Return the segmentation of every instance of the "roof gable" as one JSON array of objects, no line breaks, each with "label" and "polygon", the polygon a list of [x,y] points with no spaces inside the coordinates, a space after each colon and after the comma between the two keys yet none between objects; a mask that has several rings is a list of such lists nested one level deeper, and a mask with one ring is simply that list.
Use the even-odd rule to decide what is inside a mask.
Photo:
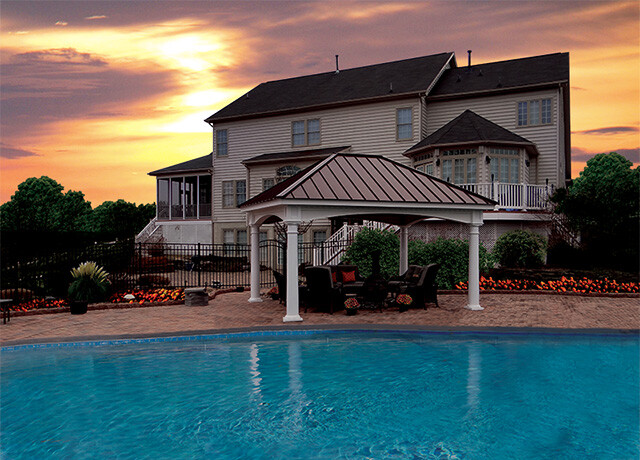
[{"label": "roof gable", "polygon": [[463,144],[473,142],[481,143],[492,142],[533,145],[533,143],[522,137],[480,116],[470,110],[465,110],[464,112],[440,128],[406,151],[405,155],[409,154],[427,147],[434,147],[444,145]]},{"label": "roof gable", "polygon": [[408,167],[382,156],[338,153],[309,167],[283,182],[243,203],[240,208],[277,199],[286,200],[320,200],[325,201],[399,203],[450,205],[495,205],[494,201]]},{"label": "roof gable", "polygon": [[473,65],[469,67],[459,67],[446,70],[430,93],[429,98],[443,97],[478,92],[495,91],[563,82],[569,82],[569,53],[556,53],[545,55]]},{"label": "roof gable", "polygon": [[210,154],[190,160],[167,167],[147,173],[153,176],[157,175],[177,173],[179,172],[200,171],[212,169],[212,152]]},{"label": "roof gable", "polygon": [[425,91],[432,86],[436,78],[453,57],[453,53],[443,53],[433,55],[355,68],[262,83],[205,120],[209,122],[215,122],[229,119],[242,118],[271,113],[277,113],[304,108],[309,108],[353,101],[358,101],[375,98],[414,94]]}]

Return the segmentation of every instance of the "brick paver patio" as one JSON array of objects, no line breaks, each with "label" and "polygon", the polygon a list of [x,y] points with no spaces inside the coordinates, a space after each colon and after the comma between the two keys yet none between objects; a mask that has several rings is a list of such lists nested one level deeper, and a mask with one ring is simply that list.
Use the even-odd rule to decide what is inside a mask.
[{"label": "brick paver patio", "polygon": [[31,316],[13,317],[9,323],[1,326],[0,344],[9,345],[40,342],[55,342],[95,338],[146,337],[157,335],[182,335],[238,328],[332,326],[380,325],[420,327],[476,327],[551,328],[636,330],[640,328],[640,303],[638,298],[620,297],[590,297],[547,294],[481,294],[481,304],[485,307],[485,311],[471,311],[464,309],[466,296],[451,294],[439,295],[440,308],[417,309],[402,313],[395,309],[381,311],[360,311],[356,316],[346,316],[343,311],[333,314],[300,311],[304,322],[283,324],[284,306],[270,299],[260,303],[248,303],[248,292],[221,294],[203,307],[188,307],[181,305],[89,311],[86,315],[72,315],[65,313]]}]

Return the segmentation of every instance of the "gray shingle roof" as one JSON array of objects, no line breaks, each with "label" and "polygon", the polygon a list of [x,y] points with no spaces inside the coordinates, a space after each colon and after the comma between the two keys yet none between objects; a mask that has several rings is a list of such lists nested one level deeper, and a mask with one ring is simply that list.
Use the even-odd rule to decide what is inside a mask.
[{"label": "gray shingle roof", "polygon": [[345,146],[341,147],[335,147],[319,149],[273,153],[259,155],[242,161],[242,163],[246,165],[268,163],[289,160],[316,160],[324,158],[332,154],[343,151],[350,148],[350,146]]},{"label": "gray shingle roof", "polygon": [[205,121],[213,122],[276,112],[284,112],[292,110],[381,97],[392,97],[404,94],[414,94],[426,91],[433,83],[435,79],[452,57],[454,53],[443,53],[433,55],[349,69],[299,77],[267,82],[261,84],[211,116]]},{"label": "gray shingle roof", "polygon": [[404,154],[408,156],[424,148],[437,146],[461,144],[473,142],[484,143],[493,142],[535,146],[532,142],[478,115],[470,110],[467,110],[443,126],[409,149]]},{"label": "gray shingle roof", "polygon": [[552,54],[488,63],[463,67],[452,68],[445,71],[430,93],[429,98],[442,97],[484,91],[499,90],[547,84],[555,82],[569,82],[569,53],[555,53]]},{"label": "gray shingle roof", "polygon": [[305,169],[294,176],[255,196],[242,204],[240,208],[277,199],[365,202],[412,203],[445,205],[495,205],[494,201],[453,185],[381,156],[337,153]]},{"label": "gray shingle roof", "polygon": [[191,172],[212,169],[212,154],[210,154],[197,158],[180,163],[154,171],[148,173],[148,175],[155,176],[157,175],[170,174],[181,172]]}]

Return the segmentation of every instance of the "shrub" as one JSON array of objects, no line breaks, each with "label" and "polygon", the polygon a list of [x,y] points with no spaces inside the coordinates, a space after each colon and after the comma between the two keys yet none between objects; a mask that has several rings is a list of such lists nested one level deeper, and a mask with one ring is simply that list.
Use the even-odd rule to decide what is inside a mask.
[{"label": "shrub", "polygon": [[[438,238],[437,240],[429,243],[419,240],[410,241],[408,254],[409,264],[420,265],[426,265],[434,263],[440,264],[440,268],[437,275],[436,280],[440,289],[453,289],[455,285],[468,280],[469,253],[469,247],[468,242],[463,240]],[[493,265],[492,259],[481,243],[479,248],[480,272],[487,272]]]},{"label": "shrub", "polygon": [[94,262],[84,262],[77,267],[71,270],[71,274],[74,279],[69,287],[68,294],[70,299],[78,301],[93,302],[100,300],[106,295],[109,283],[108,274],[105,270]]},{"label": "shrub", "polygon": [[380,260],[381,275],[386,278],[397,274],[399,263],[399,238],[394,232],[387,230],[380,230],[365,228],[355,235],[354,241],[347,250],[343,259],[357,266],[360,274],[365,278],[371,275],[372,255],[373,251],[381,251]]},{"label": "shrub", "polygon": [[530,231],[524,230],[517,230],[505,233],[498,238],[494,246],[493,253],[496,260],[502,267],[512,267],[533,268],[541,266],[544,262],[547,243],[545,238]]}]

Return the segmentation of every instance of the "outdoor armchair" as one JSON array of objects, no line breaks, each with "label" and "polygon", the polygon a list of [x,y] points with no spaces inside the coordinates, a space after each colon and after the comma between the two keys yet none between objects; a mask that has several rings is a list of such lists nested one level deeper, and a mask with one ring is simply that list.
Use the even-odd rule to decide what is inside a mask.
[{"label": "outdoor armchair", "polygon": [[344,305],[344,295],[341,282],[333,282],[331,268],[327,266],[314,266],[305,268],[305,274],[307,286],[306,294],[307,300],[306,305],[310,305],[319,310],[329,311],[331,314],[336,310],[341,309]]}]

